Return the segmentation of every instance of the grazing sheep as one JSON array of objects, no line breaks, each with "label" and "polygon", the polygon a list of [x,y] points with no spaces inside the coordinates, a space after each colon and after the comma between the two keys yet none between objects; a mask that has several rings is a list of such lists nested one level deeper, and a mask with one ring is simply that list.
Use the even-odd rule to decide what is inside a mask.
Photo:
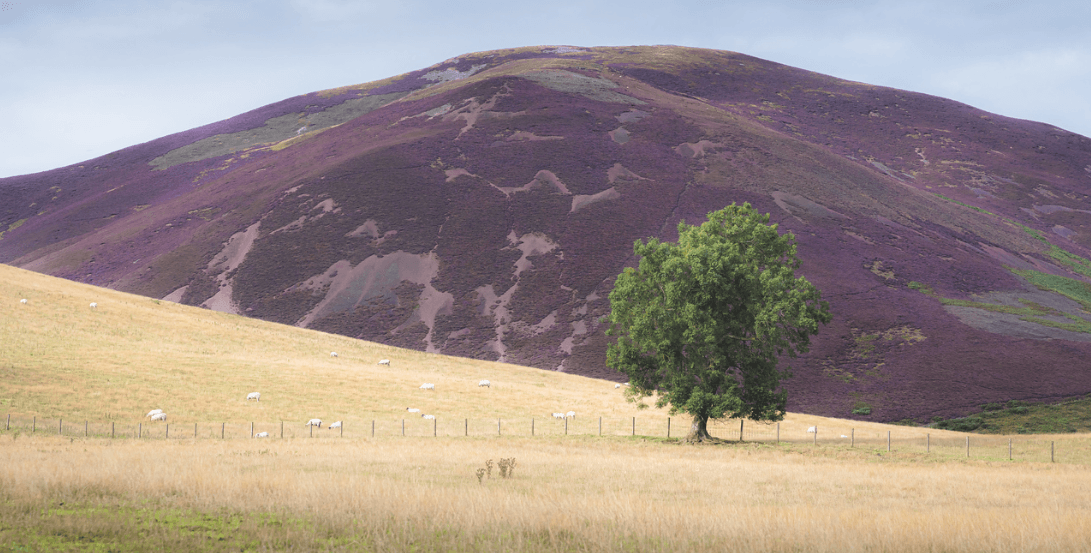
[{"label": "grazing sheep", "polygon": [[383,359],[378,362],[379,365],[384,365],[389,366],[390,364],[390,360],[388,359]]},{"label": "grazing sheep", "polygon": [[491,389],[491,382],[488,380],[481,380],[478,384],[479,387],[490,387]]},{"label": "grazing sheep", "polygon": [[621,384],[615,384],[614,388],[617,389],[619,389],[621,386]]},{"label": "grazing sheep", "polygon": [[407,411],[411,413],[420,413],[420,409],[416,408],[407,408]]},{"label": "grazing sheep", "polygon": [[26,299],[21,299],[20,302],[22,304],[27,304],[28,300]]},{"label": "grazing sheep", "polygon": [[91,304],[90,302],[89,308],[93,310],[97,308],[97,304],[96,302],[92,302]]},{"label": "grazing sheep", "polygon": [[566,413],[565,418],[570,418],[574,419],[576,416],[576,412],[574,411],[570,411]]},{"label": "grazing sheep", "polygon": [[247,395],[246,399],[247,401],[252,400],[260,401],[261,394],[258,392],[252,392]]},{"label": "grazing sheep", "polygon": [[840,435],[841,438],[846,438],[846,439],[850,437],[846,435]]},{"label": "grazing sheep", "polygon": [[154,421],[165,421],[167,417],[166,413],[160,412],[151,416],[151,420]]},{"label": "grazing sheep", "polygon": [[265,438],[269,437],[269,436],[268,432],[261,432],[256,434],[255,433],[255,438]]},{"label": "grazing sheep", "polygon": [[552,413],[552,417],[556,419],[564,419],[566,418],[564,413]]},{"label": "grazing sheep", "polygon": [[420,386],[420,389],[425,390],[435,390],[435,387],[433,383],[425,383]]},{"label": "grazing sheep", "polygon": [[330,355],[331,358],[336,358],[338,357],[338,353],[336,352],[331,352]]},{"label": "grazing sheep", "polygon": [[311,419],[304,425],[307,426],[316,426],[320,428],[321,428],[322,421],[319,419]]},{"label": "grazing sheep", "polygon": [[435,419],[434,415],[428,414],[424,414],[423,416],[422,414],[422,418],[427,419]]},{"label": "grazing sheep", "polygon": [[342,424],[342,421],[336,421],[328,426],[328,429],[341,428]]},{"label": "grazing sheep", "polygon": [[145,416],[146,417],[152,417],[155,415],[163,413],[163,409],[155,409],[153,410],[148,412]]},{"label": "grazing sheep", "polygon": [[816,427],[814,426],[812,426],[807,429],[807,433],[816,433]]}]

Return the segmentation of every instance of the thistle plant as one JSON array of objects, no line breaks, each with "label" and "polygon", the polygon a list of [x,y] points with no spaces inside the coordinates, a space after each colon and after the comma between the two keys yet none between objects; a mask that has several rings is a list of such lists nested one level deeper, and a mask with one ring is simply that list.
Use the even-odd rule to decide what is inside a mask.
[{"label": "thistle plant", "polygon": [[489,480],[490,478],[491,480],[491,476],[493,465],[493,461],[494,460],[490,459],[486,461],[486,467]]},{"label": "thistle plant", "polygon": [[482,480],[486,472],[486,470],[482,468],[481,469],[477,469],[476,474],[479,484],[483,484]]}]

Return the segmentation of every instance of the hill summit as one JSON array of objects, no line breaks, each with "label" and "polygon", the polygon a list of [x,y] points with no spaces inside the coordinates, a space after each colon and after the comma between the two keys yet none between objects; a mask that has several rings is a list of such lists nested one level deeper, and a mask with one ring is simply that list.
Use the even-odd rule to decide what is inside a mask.
[{"label": "hill summit", "polygon": [[632,242],[651,236],[673,241],[679,220],[698,225],[709,211],[747,201],[797,237],[803,275],[820,288],[834,315],[805,357],[791,361],[794,378],[787,381],[790,411],[887,421],[960,415],[992,401],[1057,399],[1091,393],[1091,373],[1081,367],[1091,352],[1091,140],[1045,124],[1006,118],[946,99],[837,79],[737,53],[667,46],[590,48],[549,46],[469,54],[391,79],[294,97],[223,121],[128,148],[81,164],[0,181],[0,262],[87,283],[410,348],[616,379],[622,378],[605,367],[607,297],[617,273],[634,262]]}]

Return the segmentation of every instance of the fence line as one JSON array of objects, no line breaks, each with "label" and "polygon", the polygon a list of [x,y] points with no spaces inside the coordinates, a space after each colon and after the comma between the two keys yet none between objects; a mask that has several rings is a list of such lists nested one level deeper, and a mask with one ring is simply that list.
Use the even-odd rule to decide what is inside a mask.
[{"label": "fence line", "polygon": [[[314,439],[377,437],[536,436],[592,435],[607,436],[634,436],[678,439],[683,432],[671,428],[671,417],[582,417],[559,419],[529,417],[473,419],[374,418],[368,427],[366,420],[345,423],[335,432],[326,427],[316,429],[294,421],[234,423],[194,423],[192,436],[186,431],[188,423],[175,424],[173,434],[169,423],[120,422],[66,421],[14,416],[8,413],[4,426],[5,432],[28,432],[34,434],[123,439],[250,439],[260,435],[270,438],[295,439],[303,438]],[[940,433],[935,436],[919,428],[905,436],[896,436],[892,430],[868,432],[851,427],[807,427],[764,422],[709,421],[708,430],[718,438],[731,441],[800,444],[865,448],[879,452],[898,452],[996,460],[1082,463],[1091,463],[1091,448],[1084,444],[1070,443],[1064,451],[1059,451],[1055,442],[1020,436]]]}]

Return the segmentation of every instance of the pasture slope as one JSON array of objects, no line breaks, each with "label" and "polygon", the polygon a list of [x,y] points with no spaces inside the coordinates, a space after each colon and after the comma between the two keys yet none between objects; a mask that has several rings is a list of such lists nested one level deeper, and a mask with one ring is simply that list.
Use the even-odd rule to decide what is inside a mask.
[{"label": "pasture slope", "polygon": [[[781,427],[786,440],[690,446],[662,438],[635,436],[427,436],[327,439],[108,438],[0,427],[0,549],[19,551],[710,551],[769,552],[942,551],[1083,551],[1091,540],[1091,442],[1086,435],[1048,436],[1065,455],[1055,464],[1040,456],[1026,460],[1030,442],[1020,442],[1014,463],[995,447],[967,459],[960,448],[964,434],[791,414]],[[165,409],[176,424],[282,418],[300,424],[310,416],[341,414],[351,426],[373,418],[402,416],[406,404],[423,406],[447,417],[527,417],[572,408],[582,417],[634,415],[635,411],[608,382],[549,371],[410,351],[89,286],[0,265],[0,405],[16,415],[135,422],[152,406]],[[833,435],[856,428],[857,447],[826,437],[816,446],[804,429],[812,424]],[[502,478],[495,463],[514,458],[512,478]],[[422,380],[435,381],[438,390],[427,399],[417,387]],[[889,430],[899,437],[890,451],[876,437]],[[246,392],[261,390],[262,403],[245,402]],[[928,454],[918,446],[927,431],[933,448]],[[730,438],[731,421],[712,432]],[[481,377],[492,380],[492,389],[477,389]],[[375,364],[379,358],[392,359],[390,368]]]}]

